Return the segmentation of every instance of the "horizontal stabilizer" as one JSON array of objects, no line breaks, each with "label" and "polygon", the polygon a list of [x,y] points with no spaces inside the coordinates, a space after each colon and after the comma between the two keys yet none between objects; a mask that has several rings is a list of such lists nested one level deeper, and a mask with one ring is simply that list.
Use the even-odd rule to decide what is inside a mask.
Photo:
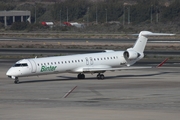
[{"label": "horizontal stabilizer", "polygon": [[172,36],[176,34],[163,33],[154,33],[147,31],[144,31],[140,32],[140,35],[145,36]]},{"label": "horizontal stabilizer", "polygon": [[176,34],[164,33],[155,33],[148,31],[142,31],[138,34],[133,34],[131,35],[135,35],[139,36],[137,35],[142,36],[172,36]]}]

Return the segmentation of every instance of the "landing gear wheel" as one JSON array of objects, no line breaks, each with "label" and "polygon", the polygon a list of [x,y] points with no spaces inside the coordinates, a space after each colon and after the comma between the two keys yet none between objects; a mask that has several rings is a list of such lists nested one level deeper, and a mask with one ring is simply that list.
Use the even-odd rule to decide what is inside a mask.
[{"label": "landing gear wheel", "polygon": [[85,75],[80,73],[79,73],[77,77],[79,79],[85,79]]},{"label": "landing gear wheel", "polygon": [[100,76],[100,79],[104,79],[104,75],[102,73]]},{"label": "landing gear wheel", "polygon": [[99,73],[97,76],[97,79],[104,79],[104,75]]},{"label": "landing gear wheel", "polygon": [[15,84],[19,84],[19,80],[17,78],[14,82]]},{"label": "landing gear wheel", "polygon": [[97,77],[97,79],[100,79],[100,74],[98,74]]}]

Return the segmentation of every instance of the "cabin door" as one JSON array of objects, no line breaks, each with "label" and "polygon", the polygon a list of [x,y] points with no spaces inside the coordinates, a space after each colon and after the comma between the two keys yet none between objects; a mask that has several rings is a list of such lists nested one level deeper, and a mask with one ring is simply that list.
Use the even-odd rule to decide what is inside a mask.
[{"label": "cabin door", "polygon": [[33,60],[29,60],[29,61],[31,65],[31,71],[32,73],[36,73],[37,68],[36,65],[35,61]]},{"label": "cabin door", "polygon": [[93,58],[91,57],[87,58],[89,57],[84,58],[86,59],[86,65],[93,65]]},{"label": "cabin door", "polygon": [[93,58],[92,57],[88,58],[90,59],[90,65],[93,65]]},{"label": "cabin door", "polygon": [[89,65],[89,60],[86,56],[85,60],[86,58],[86,65]]}]

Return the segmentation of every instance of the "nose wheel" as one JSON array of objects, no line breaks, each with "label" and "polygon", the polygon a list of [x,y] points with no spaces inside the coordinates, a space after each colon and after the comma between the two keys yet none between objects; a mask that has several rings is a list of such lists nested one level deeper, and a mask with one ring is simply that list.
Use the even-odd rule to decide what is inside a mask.
[{"label": "nose wheel", "polygon": [[19,79],[16,77],[14,82],[15,84],[19,84]]},{"label": "nose wheel", "polygon": [[97,79],[104,79],[105,76],[103,74],[99,73],[97,76]]}]

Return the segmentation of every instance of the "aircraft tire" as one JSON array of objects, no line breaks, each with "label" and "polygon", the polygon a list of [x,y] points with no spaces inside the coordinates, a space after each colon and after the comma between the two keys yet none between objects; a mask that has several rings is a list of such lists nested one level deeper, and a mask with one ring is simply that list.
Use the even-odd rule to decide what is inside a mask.
[{"label": "aircraft tire", "polygon": [[97,76],[97,79],[104,79],[104,75],[99,73]]},{"label": "aircraft tire", "polygon": [[97,78],[98,79],[100,79],[100,75],[98,73]]},{"label": "aircraft tire", "polygon": [[80,73],[81,74],[78,74],[77,78],[80,79],[85,79],[85,75]]},{"label": "aircraft tire", "polygon": [[100,75],[100,79],[104,80],[102,79],[104,79],[104,75],[102,74]]},{"label": "aircraft tire", "polygon": [[15,80],[14,82],[15,84],[19,84],[19,80]]}]

